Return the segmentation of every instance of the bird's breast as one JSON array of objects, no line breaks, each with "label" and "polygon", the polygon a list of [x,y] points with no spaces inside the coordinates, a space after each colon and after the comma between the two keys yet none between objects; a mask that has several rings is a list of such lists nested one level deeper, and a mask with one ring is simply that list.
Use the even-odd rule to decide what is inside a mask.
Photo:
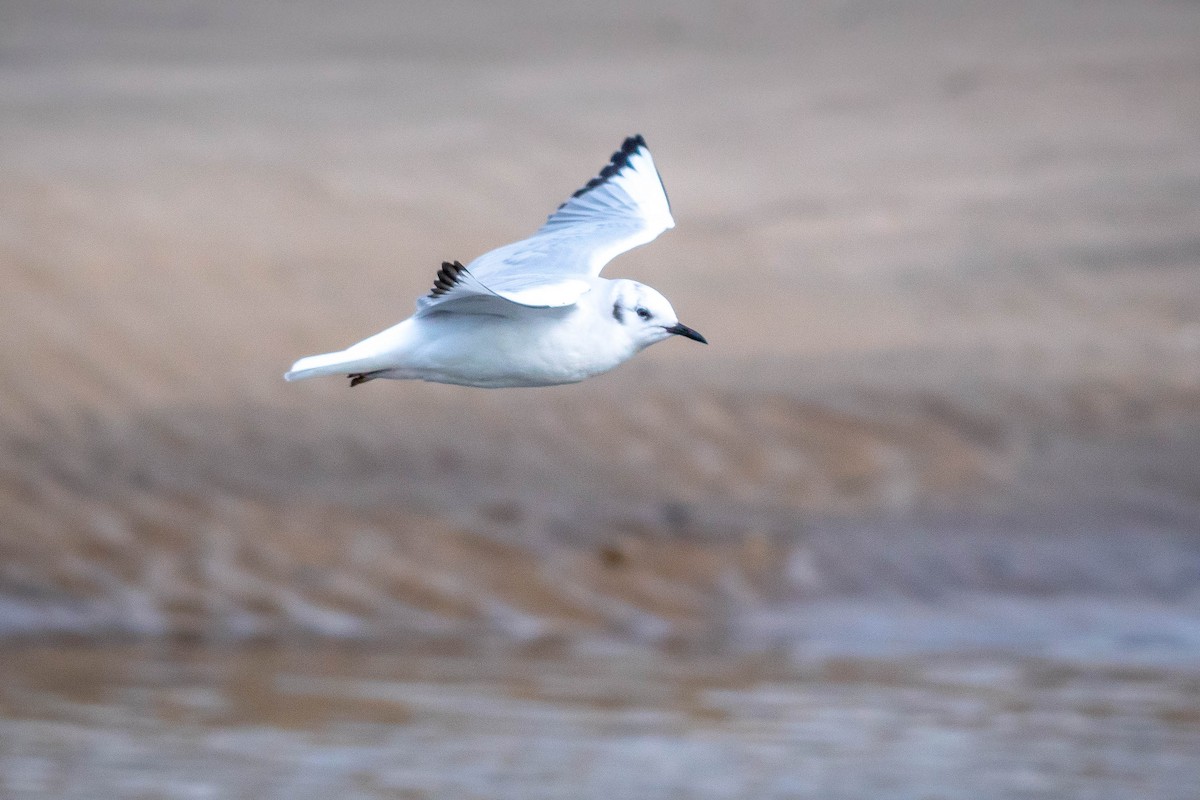
[{"label": "bird's breast", "polygon": [[607,326],[583,309],[576,307],[569,309],[539,309],[515,318],[480,316],[476,317],[456,316],[447,324],[437,317],[426,320],[430,327],[421,338],[429,344],[419,356],[421,366],[437,374],[428,379],[469,385],[502,387],[551,385],[576,382],[611,369],[634,354],[633,347],[611,325]]}]

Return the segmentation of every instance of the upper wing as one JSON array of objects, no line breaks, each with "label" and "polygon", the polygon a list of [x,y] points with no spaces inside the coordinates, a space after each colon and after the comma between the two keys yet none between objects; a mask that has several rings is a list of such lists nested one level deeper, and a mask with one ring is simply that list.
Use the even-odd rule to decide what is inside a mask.
[{"label": "upper wing", "polygon": [[432,292],[418,301],[418,315],[436,310],[505,314],[515,311],[505,303],[529,307],[559,307],[573,304],[591,287],[591,281],[614,256],[650,241],[674,225],[666,192],[643,137],[628,137],[601,172],[560,206],[533,236],[488,252],[467,265],[445,263]]}]

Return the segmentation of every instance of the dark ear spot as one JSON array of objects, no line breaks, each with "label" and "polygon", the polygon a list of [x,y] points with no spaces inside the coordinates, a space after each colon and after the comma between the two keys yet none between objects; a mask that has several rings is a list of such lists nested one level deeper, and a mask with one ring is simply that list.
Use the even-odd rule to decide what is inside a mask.
[{"label": "dark ear spot", "polygon": [[612,314],[615,320],[624,325],[624,311],[619,300],[613,304]]}]

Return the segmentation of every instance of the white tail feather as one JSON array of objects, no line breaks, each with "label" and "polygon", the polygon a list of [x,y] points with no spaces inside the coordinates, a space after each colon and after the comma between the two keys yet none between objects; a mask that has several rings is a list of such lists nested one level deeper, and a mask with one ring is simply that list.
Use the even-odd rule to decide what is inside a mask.
[{"label": "white tail feather", "polygon": [[402,362],[397,359],[404,350],[413,323],[410,319],[360,342],[342,351],[304,357],[296,361],[284,376],[285,380],[292,381],[312,377],[341,374],[348,375],[401,368]]},{"label": "white tail feather", "polygon": [[292,381],[313,377],[340,374],[348,375],[356,372],[365,371],[365,365],[370,361],[359,356],[352,356],[346,351],[335,352],[317,355],[302,358],[296,361],[284,376],[285,380]]}]

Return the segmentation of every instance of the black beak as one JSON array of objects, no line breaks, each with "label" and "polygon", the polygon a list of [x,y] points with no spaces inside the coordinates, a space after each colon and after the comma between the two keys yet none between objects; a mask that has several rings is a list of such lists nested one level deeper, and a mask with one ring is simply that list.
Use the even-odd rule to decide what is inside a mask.
[{"label": "black beak", "polygon": [[680,335],[698,342],[704,344],[708,343],[704,336],[695,330],[688,327],[680,323],[677,323],[664,329],[671,334]]}]

